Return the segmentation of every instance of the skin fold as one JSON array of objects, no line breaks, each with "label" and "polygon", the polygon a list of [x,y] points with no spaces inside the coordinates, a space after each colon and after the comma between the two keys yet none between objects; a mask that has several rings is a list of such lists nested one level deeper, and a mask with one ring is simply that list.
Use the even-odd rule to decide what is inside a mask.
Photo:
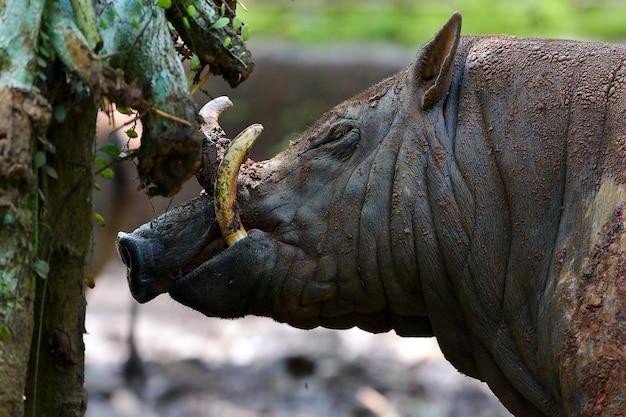
[{"label": "skin fold", "polygon": [[624,67],[625,48],[618,45],[518,38],[504,36],[460,37],[461,17],[455,13],[405,70],[330,110],[294,143],[271,160],[244,163],[238,177],[237,209],[248,235],[227,249],[217,227],[211,192],[129,233],[120,233],[117,246],[127,266],[131,293],[143,303],[166,291],[179,302],[209,316],[232,318],[252,314],[270,317],[297,327],[361,328],[373,332],[395,331],[403,336],[436,336],[447,359],[463,373],[487,382],[506,407],[518,416],[585,416],[616,415],[626,408],[623,317],[626,265],[623,248],[624,157],[626,150]]}]

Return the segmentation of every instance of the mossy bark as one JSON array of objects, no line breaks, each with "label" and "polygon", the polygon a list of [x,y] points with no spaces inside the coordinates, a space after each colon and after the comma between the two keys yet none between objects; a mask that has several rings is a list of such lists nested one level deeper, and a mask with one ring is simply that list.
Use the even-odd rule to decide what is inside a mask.
[{"label": "mossy bark", "polygon": [[35,196],[29,194],[19,199],[13,208],[4,210],[0,217],[0,388],[0,416],[23,416],[23,399],[25,383],[25,376],[28,365],[28,353],[31,341],[33,293],[32,278],[33,273],[35,225],[33,219]]},{"label": "mossy bark", "polygon": [[32,89],[36,67],[35,45],[43,9],[43,1],[2,0],[1,4],[0,23],[0,416],[23,416],[25,377],[28,366],[28,353],[31,341],[33,309],[33,266],[36,254],[36,209],[37,197],[32,159],[38,136],[46,132],[50,111],[47,101]]}]

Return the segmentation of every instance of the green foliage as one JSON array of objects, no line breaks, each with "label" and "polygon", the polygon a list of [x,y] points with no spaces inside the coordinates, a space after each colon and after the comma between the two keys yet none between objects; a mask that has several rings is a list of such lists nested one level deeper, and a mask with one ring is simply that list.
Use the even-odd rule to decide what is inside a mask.
[{"label": "green foliage", "polygon": [[227,17],[221,17],[214,23],[208,28],[211,29],[218,29],[222,28],[226,26],[230,23],[230,19]]},{"label": "green foliage", "polygon": [[58,175],[55,169],[47,164],[47,160],[46,153],[42,151],[36,151],[33,157],[33,165],[36,170],[40,170],[46,174],[53,179],[57,179]]},{"label": "green foliage", "polygon": [[100,214],[98,213],[94,213],[94,217],[96,221],[97,221],[99,225],[103,227],[106,225],[104,217]]},{"label": "green foliage", "polygon": [[38,80],[45,83],[47,81],[47,77],[45,71],[48,66],[48,62],[52,62],[56,59],[56,55],[50,42],[50,38],[49,34],[50,30],[48,19],[43,18],[38,36],[38,42],[36,47],[37,57],[37,68],[35,73]]},{"label": "green foliage", "polygon": [[61,104],[57,104],[54,108],[54,117],[57,122],[61,123],[65,121],[66,114],[66,110],[65,105]]},{"label": "green foliage", "polygon": [[243,26],[241,30],[241,36],[243,41],[248,41],[250,38],[250,28],[247,24]]},{"label": "green foliage", "polygon": [[38,169],[45,165],[47,159],[45,153],[41,151],[38,151],[34,154],[33,159],[33,164],[36,170],[37,169]]},{"label": "green foliage", "polygon": [[[121,158],[125,157],[127,155],[114,143],[107,143],[98,148],[93,161],[95,166],[100,168],[94,174],[108,180],[114,178],[114,171],[110,168],[111,164],[117,162]],[[100,226],[104,227],[106,224],[104,217],[98,213],[94,213],[94,218]],[[130,137],[137,137],[137,133],[132,129],[127,129],[126,134]],[[100,191],[101,189],[100,185],[95,181],[93,186],[96,191]],[[112,163],[104,157],[98,153],[100,153],[114,158]]]},{"label": "green foliage", "polygon": [[97,150],[104,153],[110,156],[116,157],[120,155],[122,151],[121,150],[115,143],[108,143],[103,145]]},{"label": "green foliage", "polygon": [[9,225],[13,223],[14,221],[14,216],[10,213],[5,213],[2,219],[2,225]]},{"label": "green foliage", "polygon": [[0,326],[0,339],[4,341],[9,341],[13,338],[12,337],[10,330],[7,327],[3,326]]},{"label": "green foliage", "polygon": [[157,0],[156,5],[164,9],[169,9],[172,5],[172,0]]},{"label": "green foliage", "polygon": [[529,0],[514,2],[506,0],[400,0],[392,2],[382,2],[378,0],[354,0],[307,2],[288,2],[276,0],[267,0],[256,6],[254,12],[246,16],[246,22],[251,24],[258,36],[280,37],[295,41],[311,42],[364,41],[370,42],[386,41],[409,45],[413,45],[431,38],[453,11],[458,10],[463,14],[463,34],[509,34],[519,36],[530,36],[618,41],[626,38],[626,28],[623,17],[626,13],[626,3],[609,1],[585,2],[574,0]]},{"label": "green foliage", "polygon": [[194,71],[200,68],[201,63],[199,58],[198,55],[196,55],[194,54],[191,59],[190,62],[190,68],[193,72]]},{"label": "green foliage", "polygon": [[116,109],[119,113],[127,115],[131,115],[135,113],[134,112],[132,108],[123,106],[119,104],[117,104]]},{"label": "green foliage", "polygon": [[106,167],[108,164],[107,160],[104,157],[100,156],[96,156],[94,159],[94,165],[102,167]]},{"label": "green foliage", "polygon": [[110,168],[106,167],[98,172],[98,173],[102,178],[107,179],[112,179],[114,176],[114,171]]},{"label": "green foliage", "polygon": [[46,279],[49,273],[50,268],[48,263],[43,260],[39,259],[34,262],[33,267],[34,271],[40,278],[45,279]]},{"label": "green foliage", "polygon": [[241,27],[243,23],[242,19],[237,15],[232,19],[232,26],[235,31],[239,30]]}]

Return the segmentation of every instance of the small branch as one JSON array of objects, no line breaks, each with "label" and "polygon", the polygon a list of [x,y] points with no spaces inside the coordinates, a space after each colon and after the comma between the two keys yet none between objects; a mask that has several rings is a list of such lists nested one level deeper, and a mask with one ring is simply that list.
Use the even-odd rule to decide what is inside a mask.
[{"label": "small branch", "polygon": [[191,91],[191,95],[193,96],[205,83],[213,74],[209,71],[194,87]]},{"label": "small branch", "polygon": [[191,126],[190,122],[186,120],[173,115],[161,110],[154,106],[153,106],[144,100],[143,104],[147,107],[153,112],[163,118],[174,121],[181,124],[185,126]]}]

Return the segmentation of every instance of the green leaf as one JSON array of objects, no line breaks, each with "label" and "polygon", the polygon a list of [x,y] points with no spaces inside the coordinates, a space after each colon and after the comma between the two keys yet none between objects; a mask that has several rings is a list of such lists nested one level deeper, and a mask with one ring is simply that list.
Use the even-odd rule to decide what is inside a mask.
[{"label": "green leaf", "polygon": [[190,29],[190,25],[188,20],[185,16],[184,18],[183,16],[182,21],[185,28]]},{"label": "green leaf", "polygon": [[46,279],[49,273],[50,268],[49,267],[48,263],[43,260],[39,259],[38,260],[34,262],[33,267],[36,274],[43,279]]},{"label": "green leaf", "polygon": [[228,37],[224,39],[223,45],[226,49],[229,46],[232,40],[230,37]]},{"label": "green leaf", "polygon": [[220,9],[220,15],[223,16],[225,15],[225,3],[222,3]]},{"label": "green leaf", "polygon": [[189,5],[187,9],[187,14],[191,17],[195,15],[197,11],[194,5]]},{"label": "green leaf", "polygon": [[107,161],[104,157],[100,156],[99,156],[94,159],[94,164],[97,166],[104,167],[108,165],[108,163]]},{"label": "green leaf", "polygon": [[48,48],[43,46],[41,44],[38,51],[40,55],[41,55],[45,58],[49,60],[50,60],[50,53]]},{"label": "green leaf", "polygon": [[250,38],[250,29],[248,25],[244,25],[242,28],[241,32],[241,36],[243,41],[248,41]]},{"label": "green leaf", "polygon": [[102,188],[101,187],[98,183],[94,182],[93,187],[96,191],[101,191]]},{"label": "green leaf", "polygon": [[112,179],[114,176],[114,171],[110,168],[105,168],[98,174],[105,179]]},{"label": "green leaf", "polygon": [[97,213],[94,213],[94,217],[96,221],[97,221],[100,226],[104,227],[106,224],[104,218],[101,214]]},{"label": "green leaf", "polygon": [[238,16],[233,17],[232,26],[234,30],[238,30],[242,25],[243,24],[242,19]]},{"label": "green leaf", "polygon": [[117,106],[116,104],[116,109],[119,113],[127,115],[132,115],[133,113],[133,112],[132,108],[124,106],[122,106],[118,104]]},{"label": "green leaf", "polygon": [[8,225],[13,223],[14,219],[13,215],[11,213],[7,213],[3,216],[2,223],[4,225]]},{"label": "green leaf", "polygon": [[172,4],[172,0],[157,0],[157,1],[156,5],[164,9],[168,9],[170,8]]},{"label": "green leaf", "polygon": [[121,154],[121,150],[116,144],[112,143],[108,143],[106,144],[105,144],[101,147],[98,150],[110,156],[117,157]]},{"label": "green leaf", "polygon": [[46,157],[45,153],[41,151],[37,151],[34,156],[33,161],[36,170],[40,168],[46,164]]},{"label": "green leaf", "polygon": [[62,104],[58,104],[54,109],[54,117],[57,122],[61,123],[65,120],[66,116],[66,109],[64,105]]},{"label": "green leaf", "polygon": [[223,18],[218,19],[215,23],[210,26],[209,29],[219,29],[224,27],[228,25],[230,21],[229,18],[225,17],[221,17]]},{"label": "green leaf", "polygon": [[138,18],[133,18],[133,22],[132,22],[134,27],[137,29],[139,29],[139,23],[137,19]]},{"label": "green leaf", "polygon": [[190,69],[193,70],[197,70],[200,66],[201,63],[199,58],[198,55],[194,54],[190,61]]},{"label": "green leaf", "polygon": [[137,138],[138,136],[137,132],[133,129],[129,129],[124,133],[130,138]]},{"label": "green leaf", "polygon": [[42,168],[47,175],[52,178],[57,179],[58,179],[58,174],[56,170],[52,167],[48,165],[44,165]]},{"label": "green leaf", "polygon": [[102,29],[106,29],[107,27],[107,25],[106,21],[102,18],[99,19],[99,24]]},{"label": "green leaf", "polygon": [[9,341],[13,338],[12,337],[10,330],[6,327],[4,326],[0,326],[0,338],[3,340],[8,342]]}]

